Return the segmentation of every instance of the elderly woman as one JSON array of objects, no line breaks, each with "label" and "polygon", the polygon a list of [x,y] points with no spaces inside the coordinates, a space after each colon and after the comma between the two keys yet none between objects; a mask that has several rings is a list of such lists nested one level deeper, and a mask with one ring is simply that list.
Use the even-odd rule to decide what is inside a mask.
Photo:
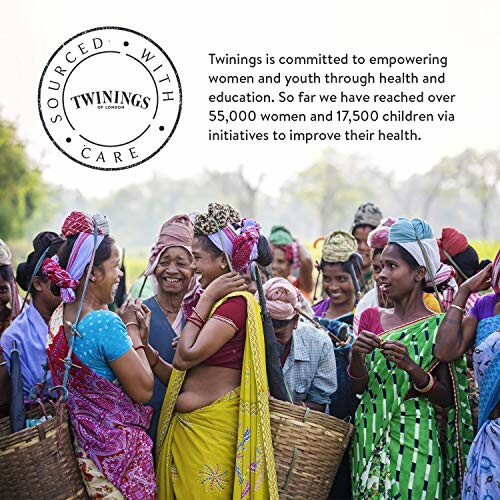
[{"label": "elderly woman", "polygon": [[[72,212],[63,223],[62,233],[66,240],[54,257],[45,259],[41,268],[52,282],[55,294],[61,296],[62,304],[55,310],[50,321],[47,356],[54,384],[64,385],[65,372],[69,368],[69,376],[66,387],[69,395],[68,406],[76,442],[76,453],[89,496],[93,498],[154,498],[155,480],[151,450],[152,442],[146,432],[150,422],[152,410],[142,405],[150,400],[153,388],[153,376],[145,353],[148,333],[149,311],[137,303],[125,305],[121,320],[118,315],[105,309],[112,301],[121,276],[119,249],[109,234],[109,228],[105,219],[98,214],[91,217],[80,212]],[[72,351],[70,366],[63,361]]]},{"label": "elderly woman", "polygon": [[[400,218],[390,229],[389,243],[382,253],[382,270],[379,277],[380,286],[395,306],[389,309],[375,308],[365,310],[360,318],[359,335],[353,345],[349,372],[353,389],[362,397],[355,416],[356,430],[352,446],[353,482],[353,496],[357,498],[459,498],[463,476],[463,461],[472,437],[472,428],[466,390],[466,372],[464,358],[452,365],[440,364],[433,354],[434,337],[444,315],[435,315],[424,305],[422,292],[427,279],[438,272],[440,265],[438,248],[429,225],[420,219],[409,220]],[[448,408],[445,451],[440,448],[438,427],[433,404]]]},{"label": "elderly woman", "polygon": [[[201,294],[201,289],[194,271],[192,248],[192,243],[194,235],[192,223],[187,215],[179,215],[168,220],[162,227],[156,244],[152,250],[145,276],[152,277],[155,291],[155,295],[143,302],[151,311],[149,343],[152,348],[157,350],[159,356],[168,363],[172,363],[175,352],[172,343],[180,333],[185,323],[185,318],[191,314],[192,308]],[[160,413],[165,395],[166,387],[156,376],[153,397],[149,403],[153,408],[153,414],[149,434],[155,442]]]},{"label": "elderly woman", "polygon": [[158,498],[197,499],[212,495],[222,498],[278,499],[270,426],[263,332],[258,305],[253,296],[243,291],[246,287],[240,274],[229,272],[231,268],[238,273],[245,273],[253,260],[264,266],[271,263],[272,255],[268,242],[260,233],[260,227],[254,221],[240,218],[239,214],[229,206],[215,203],[209,205],[208,212],[197,215],[194,222],[195,237],[192,246],[197,273],[204,291],[181,333],[174,360],[175,369],[170,380],[159,424],[157,446],[159,454],[157,470],[158,486]]},{"label": "elderly woman", "polygon": [[[314,284],[312,273],[313,269],[313,263],[312,258],[307,249],[294,238],[289,230],[283,226],[272,226],[269,241],[272,246],[274,255],[271,269],[274,277],[282,277],[289,280],[292,284],[300,290],[308,300],[311,300]],[[298,270],[298,275],[297,277],[292,274],[293,270]]]},{"label": "elderly woman", "polygon": [[294,403],[302,403],[312,409],[323,412],[330,401],[331,395],[337,390],[337,381],[335,357],[332,343],[328,335],[311,324],[299,320],[299,315],[297,311],[301,306],[301,292],[283,278],[273,278],[264,284],[263,290],[278,342],[282,345],[281,364],[286,384]]},{"label": "elderly woman", "polygon": [[7,245],[0,238],[0,336],[20,313],[20,305],[18,289],[15,281],[12,260],[12,255]]},{"label": "elderly woman", "polygon": [[[35,269],[41,258],[45,257],[49,258],[56,254],[64,240],[54,232],[40,232],[33,241],[33,251],[28,256],[26,261],[19,264],[17,269],[16,278],[17,283],[32,296],[32,301],[6,330],[0,339],[0,343],[10,371],[10,355],[14,340],[20,352],[20,359],[24,396],[25,400],[30,400],[30,390],[44,379],[44,370],[42,366],[46,361],[46,345],[49,319],[61,301],[60,297],[53,294],[51,290],[51,283],[41,269]],[[50,375],[48,375],[46,389],[50,387],[51,381]]]},{"label": "elderly woman", "polygon": [[[469,348],[473,347],[473,364],[479,391],[479,430],[472,445],[467,461],[467,468],[463,492],[463,499],[488,498],[500,498],[500,470],[498,465],[500,461],[499,437],[500,431],[500,250],[493,264],[488,265],[483,271],[463,282],[439,329],[436,339],[435,355],[440,360],[446,362],[461,358]],[[463,316],[469,297],[473,294],[487,289],[491,286],[494,292],[479,297],[467,315]]]}]

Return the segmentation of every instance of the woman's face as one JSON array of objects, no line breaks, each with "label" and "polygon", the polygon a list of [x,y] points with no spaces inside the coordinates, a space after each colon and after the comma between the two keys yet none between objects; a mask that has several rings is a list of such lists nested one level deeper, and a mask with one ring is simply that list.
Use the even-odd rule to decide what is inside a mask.
[{"label": "woman's face", "polygon": [[33,281],[33,289],[37,291],[33,299],[39,309],[39,304],[45,309],[53,312],[58,306],[61,302],[61,297],[53,294],[51,290],[51,283],[48,279],[45,281],[41,280],[37,275]]},{"label": "woman's face", "polygon": [[353,235],[356,240],[357,244],[358,252],[362,257],[362,267],[365,269],[371,266],[372,260],[372,252],[367,242],[368,234],[374,229],[369,226],[357,226],[353,232]]},{"label": "woman's face", "polygon": [[5,280],[1,275],[0,278],[0,308],[4,308],[7,304],[11,302],[11,290],[9,281]]},{"label": "woman's face", "polygon": [[351,275],[343,269],[341,264],[325,264],[322,270],[322,277],[323,289],[334,305],[340,306],[355,301],[355,290]]},{"label": "woman's face", "polygon": [[378,280],[382,267],[381,256],[381,252],[377,252],[373,257],[373,265],[372,263],[373,269],[373,273],[374,279],[378,284]]},{"label": "woman's face", "polygon": [[180,294],[184,295],[188,288],[190,282],[194,273],[193,258],[185,248],[179,247],[171,247],[164,250],[155,269],[154,273],[158,283],[160,293],[176,295]]},{"label": "woman's face", "polygon": [[274,257],[273,261],[271,265],[271,269],[273,277],[282,277],[286,279],[290,276],[291,272],[291,263],[286,257],[285,251],[279,248],[275,247],[273,249]]},{"label": "woman's face", "polygon": [[192,247],[195,267],[195,271],[198,275],[201,287],[204,289],[213,281],[227,272],[227,265],[224,253],[216,257],[203,246],[201,239],[204,237],[195,236]]},{"label": "woman's face", "polygon": [[110,257],[100,265],[95,267],[94,272],[95,279],[94,284],[94,292],[100,299],[103,304],[109,304],[113,302],[116,290],[118,287],[120,279],[123,275],[122,271],[120,269],[120,253],[117,245],[113,243]]},{"label": "woman's face", "polygon": [[[257,285],[256,281],[253,281],[252,279],[250,270],[248,270],[243,277],[247,286],[247,291],[252,294],[255,294],[257,291]],[[259,267],[260,275],[262,284],[265,284],[268,280],[265,270],[260,266]]]},{"label": "woman's face", "polygon": [[382,251],[381,258],[382,269],[378,277],[378,283],[383,293],[391,300],[396,300],[404,297],[408,295],[414,290],[416,286],[420,287],[425,274],[422,267],[412,270],[408,264],[402,258],[397,248],[394,244],[390,244]]}]

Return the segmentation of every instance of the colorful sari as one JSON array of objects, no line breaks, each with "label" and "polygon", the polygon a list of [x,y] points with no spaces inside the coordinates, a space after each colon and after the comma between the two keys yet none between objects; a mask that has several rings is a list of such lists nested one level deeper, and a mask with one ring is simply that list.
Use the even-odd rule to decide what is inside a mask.
[{"label": "colorful sari", "polygon": [[[152,409],[136,403],[119,387],[93,371],[82,363],[75,354],[71,354],[73,366],[70,370],[67,387],[69,393],[68,408],[76,441],[77,456],[82,474],[89,494],[94,498],[120,498],[122,493],[127,499],[153,499],[156,488],[152,452],[152,442],[146,432],[150,422]],[[61,304],[53,314],[49,327],[47,357],[54,383],[62,385],[65,368],[63,360],[67,356],[68,348],[63,325],[63,308]]]},{"label": "colorful sari", "polygon": [[[356,413],[356,430],[352,446],[353,498],[383,499],[388,498],[449,499],[460,498],[464,463],[473,435],[470,409],[467,394],[466,362],[464,358],[449,365],[453,385],[454,405],[447,408],[446,431],[446,450],[441,450],[439,442],[439,431],[433,406],[426,397],[404,399],[412,387],[409,375],[384,358],[380,350],[376,349],[366,359],[369,376],[368,384]],[[432,354],[436,331],[444,315],[440,314],[426,318],[383,333],[381,337],[384,341],[391,340],[405,343],[411,358],[423,369],[429,373],[439,364]]]},{"label": "colorful sari", "polygon": [[500,418],[490,421],[489,416],[500,400],[500,314],[492,317],[483,319],[478,323],[475,347],[473,357],[476,378],[479,389],[479,430],[473,442],[467,461],[467,467],[463,493],[463,499],[500,498]]},{"label": "colorful sari", "polygon": [[226,498],[278,499],[277,483],[272,442],[271,437],[264,339],[259,307],[252,295],[246,292],[231,293],[214,306],[211,313],[229,297],[241,295],[247,300],[246,338],[240,387],[205,407],[186,413],[174,412],[175,403],[185,377],[185,371],[173,370],[167,390],[159,423],[157,441],[157,462],[158,498],[163,499],[179,498],[183,500],[209,497]]}]

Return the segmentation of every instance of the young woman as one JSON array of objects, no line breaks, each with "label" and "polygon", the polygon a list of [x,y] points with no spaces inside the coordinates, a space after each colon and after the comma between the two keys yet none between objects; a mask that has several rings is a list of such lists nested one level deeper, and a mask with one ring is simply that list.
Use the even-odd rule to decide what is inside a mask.
[{"label": "young woman", "polygon": [[[467,471],[464,483],[463,499],[486,498],[498,498],[500,494],[500,474],[498,465],[500,461],[499,437],[500,433],[500,250],[493,264],[488,265],[483,271],[463,282],[439,329],[436,339],[435,355],[440,360],[448,362],[461,357],[469,348],[473,347],[473,364],[479,392],[479,414],[478,431],[471,448],[467,461]],[[494,292],[478,297],[467,315],[463,316],[469,297],[473,294],[487,289],[491,286]]]},{"label": "young woman", "polygon": [[[31,293],[32,301],[6,330],[0,339],[7,365],[10,371],[10,352],[11,352],[14,340],[20,352],[20,361],[25,401],[29,399],[31,389],[43,380],[44,372],[42,366],[46,361],[46,348],[48,325],[51,315],[60,303],[62,299],[51,292],[51,283],[40,268],[34,276],[35,267],[42,256],[49,258],[56,254],[64,240],[55,233],[46,231],[38,234],[33,241],[33,251],[28,256],[26,261],[19,264],[17,269],[16,278],[17,283],[25,290]],[[51,379],[49,373],[45,390],[51,387]],[[27,290],[32,279],[31,289]]]},{"label": "young woman", "polygon": [[238,213],[228,205],[209,204],[208,213],[197,214],[194,224],[193,252],[197,273],[204,291],[181,333],[174,359],[174,369],[167,391],[158,430],[157,449],[159,453],[157,470],[158,486],[158,498],[197,499],[212,495],[222,498],[278,499],[270,426],[263,332],[257,302],[245,289],[244,278],[238,274],[229,272],[230,265],[237,273],[245,273],[252,259],[265,266],[271,262],[272,254],[266,239],[259,234],[260,227],[253,221],[240,218]]},{"label": "young woman", "polygon": [[[352,387],[362,397],[355,416],[356,431],[352,446],[353,484],[353,498],[448,498],[459,498],[463,476],[463,461],[472,437],[472,429],[467,397],[465,359],[453,365],[440,364],[433,355],[434,338],[443,315],[435,315],[424,305],[422,292],[430,273],[436,273],[440,265],[438,248],[430,227],[426,222],[418,219],[400,219],[390,228],[389,243],[382,253],[382,269],[378,280],[383,291],[394,304],[393,309],[371,308],[362,313],[359,326],[360,332],[353,345],[349,371]],[[440,450],[438,426],[435,417],[434,404],[448,408],[446,436],[447,450]],[[431,266],[428,270],[425,266],[425,261]]]},{"label": "young woman", "polygon": [[[151,440],[146,432],[150,422],[152,409],[142,405],[151,399],[153,387],[153,376],[145,353],[148,334],[149,311],[141,306],[140,301],[125,303],[121,317],[105,308],[112,301],[121,276],[119,251],[113,239],[108,235],[109,229],[104,218],[98,215],[91,217],[80,212],[72,212],[65,220],[61,233],[67,238],[57,255],[44,261],[42,269],[52,282],[55,294],[61,296],[63,302],[54,312],[50,321],[47,356],[54,383],[62,387],[66,368],[64,361],[69,352],[69,345],[74,344],[67,385],[69,410],[76,443],[76,452],[88,494],[93,498],[154,498],[155,482]],[[97,225],[98,236],[93,235]]]}]

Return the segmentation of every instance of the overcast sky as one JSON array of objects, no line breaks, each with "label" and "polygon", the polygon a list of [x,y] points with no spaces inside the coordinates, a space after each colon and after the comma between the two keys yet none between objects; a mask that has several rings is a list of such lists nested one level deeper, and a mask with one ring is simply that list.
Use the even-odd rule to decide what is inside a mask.
[{"label": "overcast sky", "polygon": [[[287,177],[314,162],[328,143],[214,143],[207,140],[207,111],[208,74],[213,71],[209,63],[208,52],[220,53],[300,55],[330,53],[441,55],[448,56],[448,91],[457,94],[457,102],[449,108],[457,116],[454,125],[432,125],[421,141],[413,143],[343,143],[332,145],[342,154],[355,153],[366,157],[368,162],[385,170],[398,171],[400,176],[429,169],[444,155],[453,155],[468,147],[487,149],[499,147],[498,120],[500,113],[500,71],[498,63],[500,10],[497,1],[476,2],[423,0],[417,3],[394,1],[350,1],[301,2],[289,1],[218,2],[114,1],[90,0],[79,2],[17,0],[2,4],[2,28],[0,32],[0,104],[3,116],[16,121],[21,138],[27,143],[30,156],[46,165],[44,176],[47,180],[78,188],[86,195],[104,195],[120,187],[150,177],[153,172],[162,172],[176,178],[195,175],[205,167],[227,171],[243,164],[249,176],[256,178],[262,172],[266,173],[264,189],[269,193]],[[127,27],[145,34],[162,46],[175,64],[182,83],[184,98],[181,120],[170,142],[153,159],[138,167],[120,172],[99,172],[74,163],[55,148],[43,130],[38,113],[37,93],[40,76],[50,56],[65,40],[86,29],[107,25]]]}]

